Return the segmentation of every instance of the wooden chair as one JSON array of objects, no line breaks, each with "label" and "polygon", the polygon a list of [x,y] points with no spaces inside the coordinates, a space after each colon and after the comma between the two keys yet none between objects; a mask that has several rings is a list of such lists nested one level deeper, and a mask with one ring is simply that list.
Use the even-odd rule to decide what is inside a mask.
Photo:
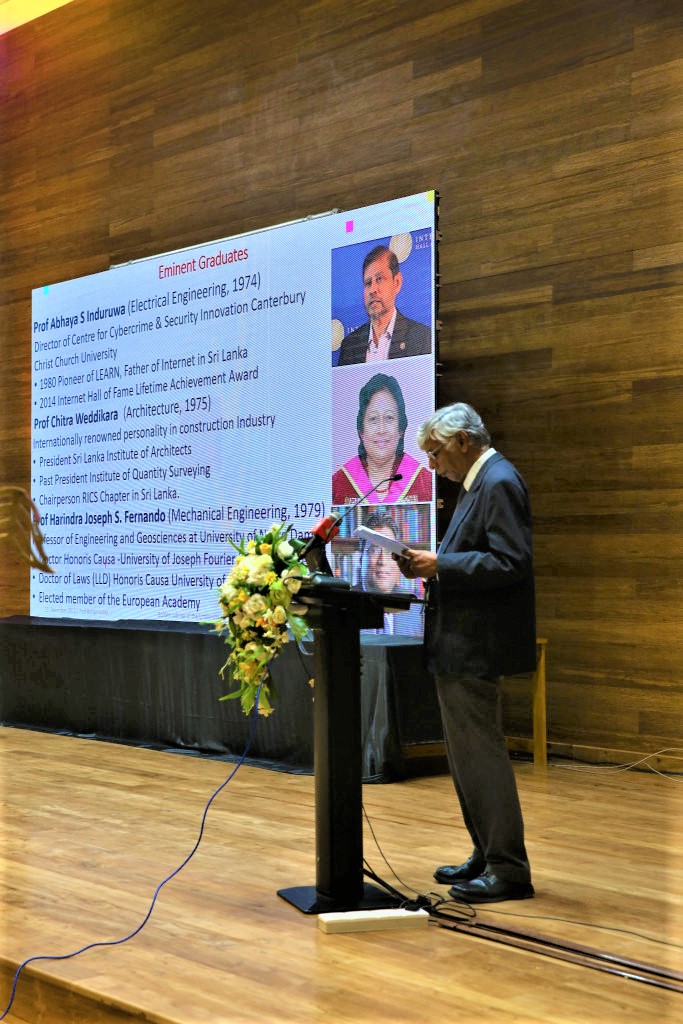
[{"label": "wooden chair", "polygon": [[0,541],[9,541],[30,566],[45,573],[51,573],[55,571],[49,566],[48,557],[43,547],[44,539],[40,527],[40,513],[25,489],[15,485],[0,485]]},{"label": "wooden chair", "polygon": [[536,669],[532,676],[532,711],[533,733],[533,760],[535,766],[543,767],[547,766],[547,715],[546,692],[546,654],[548,642],[547,638],[537,636],[537,662]]}]

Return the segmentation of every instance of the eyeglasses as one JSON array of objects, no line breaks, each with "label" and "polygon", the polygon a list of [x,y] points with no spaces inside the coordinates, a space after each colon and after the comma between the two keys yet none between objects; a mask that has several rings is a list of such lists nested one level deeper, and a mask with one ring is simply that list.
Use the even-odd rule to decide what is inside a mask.
[{"label": "eyeglasses", "polygon": [[368,557],[379,560],[382,556],[386,562],[386,560],[390,559],[390,552],[379,545],[373,544],[369,544],[367,548]]},{"label": "eyeglasses", "polygon": [[432,450],[426,452],[428,459],[435,463],[438,458],[440,453],[447,444],[449,442],[444,442]]}]

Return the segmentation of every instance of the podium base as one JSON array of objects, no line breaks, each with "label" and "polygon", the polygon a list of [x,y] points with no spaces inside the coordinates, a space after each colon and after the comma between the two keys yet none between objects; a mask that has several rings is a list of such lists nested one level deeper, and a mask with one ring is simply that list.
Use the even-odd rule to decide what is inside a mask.
[{"label": "podium base", "polygon": [[396,897],[376,886],[366,882],[363,887],[363,897],[357,902],[334,899],[319,893],[315,886],[301,886],[288,888],[277,891],[277,895],[284,899],[305,914],[314,914],[398,908],[401,901]]}]

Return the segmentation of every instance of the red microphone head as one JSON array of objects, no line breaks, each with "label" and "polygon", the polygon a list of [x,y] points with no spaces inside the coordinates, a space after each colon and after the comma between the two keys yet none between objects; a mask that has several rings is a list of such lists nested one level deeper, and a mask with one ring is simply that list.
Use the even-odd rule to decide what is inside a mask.
[{"label": "red microphone head", "polygon": [[332,513],[326,516],[317,523],[311,530],[311,534],[326,543],[335,538],[339,532],[339,522],[341,517],[337,513]]}]

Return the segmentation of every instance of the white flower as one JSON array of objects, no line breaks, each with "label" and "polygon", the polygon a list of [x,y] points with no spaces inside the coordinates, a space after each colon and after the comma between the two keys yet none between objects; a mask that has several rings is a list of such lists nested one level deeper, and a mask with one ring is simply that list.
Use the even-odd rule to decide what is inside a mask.
[{"label": "white flower", "polygon": [[265,584],[267,575],[273,571],[273,562],[270,555],[266,554],[262,555],[249,555],[245,560],[248,566],[248,571],[247,582],[252,585],[257,586],[261,586]]},{"label": "white flower", "polygon": [[272,620],[274,624],[279,625],[283,625],[287,620],[287,615],[285,610],[282,605],[277,605],[272,612]]},{"label": "white flower", "polygon": [[220,600],[228,603],[238,594],[238,589],[227,580],[220,586]]},{"label": "white flower", "polygon": [[302,584],[301,574],[302,575],[301,565],[297,564],[284,571],[281,577],[286,588],[293,594],[297,594]]},{"label": "white flower", "polygon": [[242,606],[242,610],[245,615],[253,619],[258,618],[267,607],[267,603],[263,596],[259,594],[252,594]]},{"label": "white flower", "polygon": [[292,557],[294,553],[294,549],[290,543],[286,540],[284,540],[277,544],[276,551],[277,556],[284,561],[286,561]]}]

